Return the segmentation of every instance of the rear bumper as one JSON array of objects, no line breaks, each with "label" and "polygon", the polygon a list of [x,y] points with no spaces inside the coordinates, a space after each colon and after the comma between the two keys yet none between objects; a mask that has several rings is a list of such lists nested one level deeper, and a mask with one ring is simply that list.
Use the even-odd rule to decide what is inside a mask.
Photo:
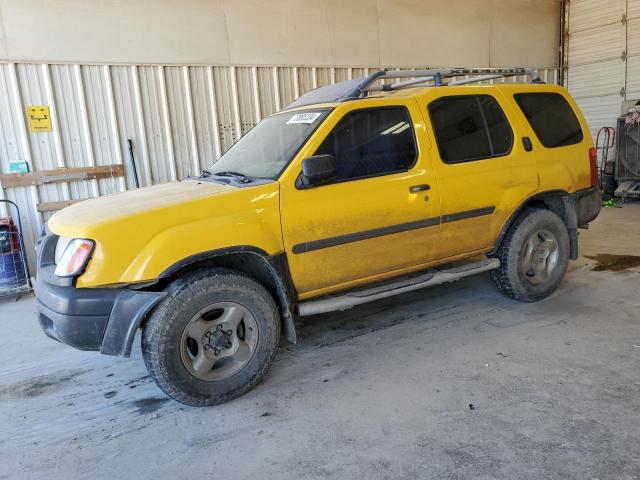
[{"label": "rear bumper", "polygon": [[578,227],[583,227],[596,218],[600,212],[603,194],[602,190],[598,188],[588,188],[590,189],[580,190],[572,195],[575,200],[575,207]]}]

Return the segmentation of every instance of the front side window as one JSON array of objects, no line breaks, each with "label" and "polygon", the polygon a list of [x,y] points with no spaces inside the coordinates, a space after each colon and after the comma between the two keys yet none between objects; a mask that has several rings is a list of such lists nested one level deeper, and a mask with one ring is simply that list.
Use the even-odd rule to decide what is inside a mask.
[{"label": "front side window", "polygon": [[328,154],[335,158],[337,167],[337,181],[343,181],[376,176],[409,170],[415,161],[417,154],[413,128],[409,112],[403,107],[387,107],[353,111],[343,117],[317,150],[315,155]]},{"label": "front side window", "polygon": [[276,114],[263,120],[235,143],[210,169],[212,173],[225,172],[232,172],[250,178],[257,178],[276,179],[317,127],[321,124],[329,112],[329,109],[316,109]]},{"label": "front side window", "polygon": [[543,146],[547,148],[555,148],[580,143],[583,139],[583,133],[579,122],[569,103],[562,95],[555,93],[541,93],[523,93],[514,95],[515,99]]},{"label": "front side window", "polygon": [[466,95],[462,96],[443,97],[430,103],[428,110],[442,161],[449,164],[466,162],[502,156],[508,154],[511,150],[513,142],[513,132],[501,108],[495,99],[488,95]]}]

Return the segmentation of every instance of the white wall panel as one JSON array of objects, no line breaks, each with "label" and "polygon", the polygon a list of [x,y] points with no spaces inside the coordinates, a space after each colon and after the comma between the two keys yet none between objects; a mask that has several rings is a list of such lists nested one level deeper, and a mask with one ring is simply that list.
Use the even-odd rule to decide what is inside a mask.
[{"label": "white wall panel", "polygon": [[189,71],[194,120],[195,135],[197,146],[198,157],[201,169],[205,168],[216,160],[220,154],[219,134],[218,129],[217,114],[215,102],[215,94],[213,90],[214,86],[209,81],[212,76],[212,67],[191,67]]},{"label": "white wall panel", "polygon": [[173,153],[172,157],[176,167],[176,178],[185,178],[197,174],[199,170],[198,152],[195,144],[192,140],[192,135],[194,128],[190,84],[189,80],[185,78],[183,67],[164,67],[167,96],[167,101],[169,129]]},{"label": "white wall panel", "polygon": [[[26,130],[25,119],[19,86],[17,79],[17,70],[15,65],[0,65],[0,169],[4,172],[9,172],[9,161],[14,160],[23,160],[31,162],[31,155],[30,146]],[[10,200],[16,203],[20,209],[20,216],[23,227],[23,233],[27,247],[27,259],[32,266],[35,258],[34,249],[28,247],[34,245],[39,234],[42,223],[42,217],[37,210],[38,194],[36,187],[20,187],[11,189],[0,189],[0,198]],[[0,207],[0,215],[16,215],[15,210],[2,203]]]},{"label": "white wall panel", "polygon": [[256,125],[260,118],[259,108],[257,106],[257,102],[259,105],[259,94],[254,87],[254,72],[252,67],[237,67],[232,70],[235,72],[235,88],[234,92],[238,102],[238,119],[240,123],[240,132],[243,135]]},{"label": "white wall panel", "polygon": [[274,67],[257,67],[258,87],[260,94],[260,110],[263,117],[276,113],[279,108],[277,104],[278,102],[276,85],[274,82]]},{"label": "white wall panel", "polygon": [[294,89],[294,68],[290,67],[278,67],[278,74],[279,96],[282,106],[283,107],[293,102],[295,98]]},{"label": "white wall panel", "polygon": [[[109,66],[82,66],[80,68],[83,80],[84,97],[87,111],[87,128],[84,133],[90,135],[93,159],[95,165],[101,165],[122,164],[124,156],[120,146],[121,142],[117,126],[117,122]],[[98,180],[98,189],[100,195],[112,194],[125,189],[123,178],[112,178]]]},{"label": "white wall panel", "polygon": [[218,123],[218,128],[222,152],[226,151],[239,137],[237,133],[239,128],[236,124],[234,117],[235,111],[231,94],[232,90],[232,81],[229,68],[213,68],[214,75],[213,76]]},{"label": "white wall panel", "polygon": [[165,74],[165,68],[161,66],[143,66],[138,68],[140,85],[140,93],[142,101],[143,120],[146,136],[148,152],[147,157],[149,165],[146,167],[150,170],[151,183],[163,183],[177,179],[176,166],[173,149],[173,139],[170,134],[171,130],[168,107]]},{"label": "white wall panel", "polygon": [[[58,166],[71,167],[94,166],[95,162],[90,136],[84,135],[83,128],[81,97],[78,93],[78,89],[82,88],[74,74],[74,65],[53,65],[49,68],[52,84],[58,128],[53,130],[52,135],[60,139],[61,152],[56,152]],[[97,187],[89,182],[81,181],[69,183],[70,199],[76,200],[98,196]]]},{"label": "white wall panel", "polygon": [[[123,159],[127,159],[126,165],[130,168],[125,168],[126,187],[131,188],[135,187],[127,142],[130,138],[133,143],[133,151],[140,183],[140,186],[151,185],[152,183],[148,169],[143,167],[148,165],[148,150],[146,140],[146,132],[143,120],[142,104],[139,85],[138,66],[114,66],[108,67],[108,74],[111,81],[115,114],[115,122],[119,143],[120,155]],[[108,85],[106,79],[104,85]]]},{"label": "white wall panel", "polygon": [[316,70],[317,86],[319,87],[328,85],[332,83],[331,78],[331,72],[335,72],[335,69],[331,68],[323,67],[318,67]]}]

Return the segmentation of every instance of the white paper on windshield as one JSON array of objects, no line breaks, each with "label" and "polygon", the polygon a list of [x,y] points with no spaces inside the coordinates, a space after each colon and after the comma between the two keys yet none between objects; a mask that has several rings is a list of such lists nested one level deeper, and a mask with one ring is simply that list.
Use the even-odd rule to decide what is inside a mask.
[{"label": "white paper on windshield", "polygon": [[321,112],[305,112],[303,113],[298,113],[292,116],[287,122],[287,124],[311,124],[316,121],[321,114]]}]

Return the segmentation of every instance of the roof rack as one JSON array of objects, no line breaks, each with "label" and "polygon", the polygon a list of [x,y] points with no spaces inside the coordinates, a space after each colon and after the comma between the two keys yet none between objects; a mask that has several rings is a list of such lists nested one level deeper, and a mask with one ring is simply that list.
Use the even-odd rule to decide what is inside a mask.
[{"label": "roof rack", "polygon": [[[318,103],[340,102],[357,99],[366,96],[368,92],[379,91],[390,91],[430,82],[436,87],[450,85],[463,85],[500,78],[514,76],[529,76],[532,83],[543,83],[535,70],[522,68],[500,69],[476,69],[454,68],[449,69],[397,70],[380,70],[360,79],[354,79],[315,89],[303,95],[285,108],[288,109]],[[409,79],[389,84],[383,84],[373,85],[380,79],[401,79],[403,78]],[[470,75],[476,75],[472,77],[456,80],[446,83],[444,79]]]}]

